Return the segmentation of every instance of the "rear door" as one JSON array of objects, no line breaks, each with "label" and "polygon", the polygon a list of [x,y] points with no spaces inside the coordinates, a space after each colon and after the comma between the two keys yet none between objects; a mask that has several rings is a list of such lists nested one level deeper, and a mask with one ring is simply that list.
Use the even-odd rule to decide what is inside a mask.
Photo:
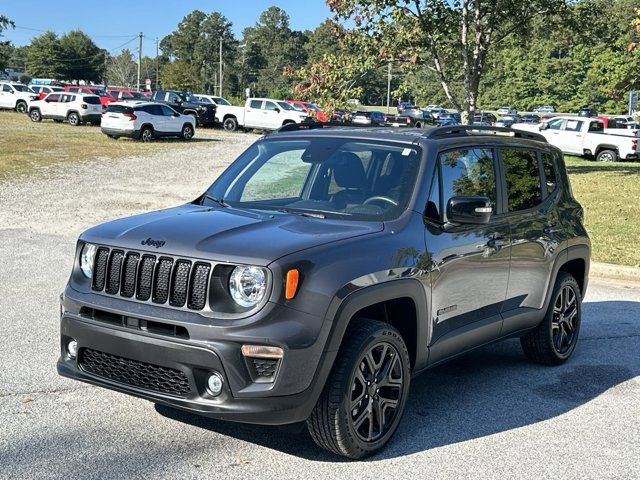
[{"label": "rear door", "polygon": [[585,121],[578,119],[566,119],[560,137],[560,142],[559,147],[563,152],[568,153],[579,154],[579,155],[583,154],[583,148],[584,136],[583,129],[585,126]]},{"label": "rear door", "polygon": [[509,221],[511,232],[511,263],[508,289],[503,311],[503,334],[514,332],[533,325],[539,320],[539,311],[543,306],[545,296],[554,262],[563,241],[562,227],[557,206],[559,199],[559,193],[557,188],[555,160],[551,152],[542,152],[535,149],[518,146],[499,148],[503,178],[503,202],[506,206],[506,217]]},{"label": "rear door", "polygon": [[157,117],[162,123],[162,127],[164,132],[171,133],[176,133],[181,131],[184,121],[175,110],[165,105],[152,106],[155,107],[159,107],[160,111],[158,112],[161,116]]},{"label": "rear door", "polygon": [[[482,147],[474,145],[440,152],[425,216],[434,221],[426,222],[425,243],[432,262],[431,274],[432,334],[430,361],[436,362],[496,338],[499,334],[502,322],[501,311],[506,297],[510,263],[509,244],[509,221],[500,214],[502,208],[498,182],[500,175],[495,149],[490,146]],[[449,198],[462,195],[485,196],[491,199],[494,215],[487,225],[463,225],[446,227],[446,206]]]}]

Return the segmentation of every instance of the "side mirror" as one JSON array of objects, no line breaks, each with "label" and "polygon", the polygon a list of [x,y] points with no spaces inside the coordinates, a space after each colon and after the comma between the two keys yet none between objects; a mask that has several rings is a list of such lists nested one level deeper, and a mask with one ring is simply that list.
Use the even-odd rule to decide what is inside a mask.
[{"label": "side mirror", "polygon": [[457,224],[473,224],[478,225],[487,224],[490,220],[493,211],[490,199],[483,196],[455,196],[448,200],[446,208],[447,218],[450,223]]},{"label": "side mirror", "polygon": [[276,113],[280,113],[281,110],[279,108],[275,108],[274,110]]},{"label": "side mirror", "polygon": [[540,123],[539,130],[542,131],[548,129],[549,129],[549,124],[545,122],[541,124]]}]

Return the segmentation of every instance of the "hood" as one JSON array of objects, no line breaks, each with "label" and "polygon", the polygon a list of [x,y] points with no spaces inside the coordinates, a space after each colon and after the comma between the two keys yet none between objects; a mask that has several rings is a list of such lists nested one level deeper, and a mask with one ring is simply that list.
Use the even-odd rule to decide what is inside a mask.
[{"label": "hood", "polygon": [[312,247],[354,237],[383,231],[383,222],[354,222],[341,220],[308,218],[292,214],[265,214],[231,208],[209,207],[188,204],[182,206],[116,220],[90,228],[81,235],[81,240],[92,243],[163,254],[207,259],[219,262],[242,263],[265,266],[283,256]]}]

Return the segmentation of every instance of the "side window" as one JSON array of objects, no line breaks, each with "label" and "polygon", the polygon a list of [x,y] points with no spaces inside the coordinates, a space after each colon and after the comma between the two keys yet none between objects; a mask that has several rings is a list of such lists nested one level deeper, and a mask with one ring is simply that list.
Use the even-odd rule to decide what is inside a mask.
[{"label": "side window", "polygon": [[278,107],[272,102],[265,101],[263,105],[263,109],[266,110],[270,111],[274,111],[278,109]]},{"label": "side window", "polygon": [[250,108],[255,109],[261,109],[262,103],[262,101],[258,100],[252,100],[250,103]]},{"label": "side window", "polygon": [[495,209],[496,199],[496,185],[492,150],[488,148],[476,148],[474,149],[457,149],[442,153],[439,157],[442,179],[442,197],[445,205],[441,208],[446,211],[445,207],[449,199],[455,196],[484,196],[489,198]]},{"label": "side window", "polygon": [[565,125],[565,129],[566,131],[579,132],[582,130],[583,121],[567,120],[566,124]]},{"label": "side window", "polygon": [[541,153],[542,164],[545,176],[546,188],[547,195],[550,195],[556,189],[557,185],[556,171],[552,155],[547,153]]},{"label": "side window", "polygon": [[9,85],[5,84],[4,83],[2,90],[4,92],[12,92],[12,90]]},{"label": "side window", "polygon": [[160,105],[152,107],[159,107],[160,111],[157,113],[154,112],[154,114],[158,115],[171,116],[175,114],[177,112],[171,108],[165,105]]},{"label": "side window", "polygon": [[[604,124],[601,122],[595,121],[591,121],[589,127],[589,132],[603,132],[604,130]],[[617,128],[614,126],[610,128]],[[617,127],[620,128],[624,128],[622,127]]]},{"label": "side window", "polygon": [[81,90],[77,87],[72,87],[67,90],[70,92],[78,93]]},{"label": "side window", "polygon": [[541,203],[542,199],[540,176],[536,152],[532,150],[510,148],[508,149],[501,149],[501,155],[504,167],[508,197],[508,211],[512,212],[531,208]]},{"label": "side window", "polygon": [[180,100],[179,96],[177,94],[171,93],[168,96],[168,102],[174,103],[178,103]]},{"label": "side window", "polygon": [[549,122],[548,121],[548,125],[549,129],[556,130],[560,130],[564,121],[563,119],[556,119]]},{"label": "side window", "polygon": [[60,100],[60,94],[51,94],[47,97],[46,101],[49,102],[59,102]]}]

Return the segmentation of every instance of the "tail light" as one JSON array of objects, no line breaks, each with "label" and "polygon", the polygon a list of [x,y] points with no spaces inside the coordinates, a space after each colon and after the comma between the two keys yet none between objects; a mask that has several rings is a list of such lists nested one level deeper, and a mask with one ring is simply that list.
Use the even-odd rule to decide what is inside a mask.
[{"label": "tail light", "polygon": [[129,113],[124,113],[123,115],[129,119],[129,121],[133,121],[137,119],[137,116],[133,114]]},{"label": "tail light", "polygon": [[637,150],[638,139],[636,138],[635,137],[632,141],[632,150],[635,151]]},{"label": "tail light", "polygon": [[81,108],[83,109],[87,109],[88,107],[88,105],[83,103],[82,105],[81,103]]},{"label": "tail light", "polygon": [[410,124],[411,120],[410,117],[407,117],[406,119],[406,123],[409,124]]}]

